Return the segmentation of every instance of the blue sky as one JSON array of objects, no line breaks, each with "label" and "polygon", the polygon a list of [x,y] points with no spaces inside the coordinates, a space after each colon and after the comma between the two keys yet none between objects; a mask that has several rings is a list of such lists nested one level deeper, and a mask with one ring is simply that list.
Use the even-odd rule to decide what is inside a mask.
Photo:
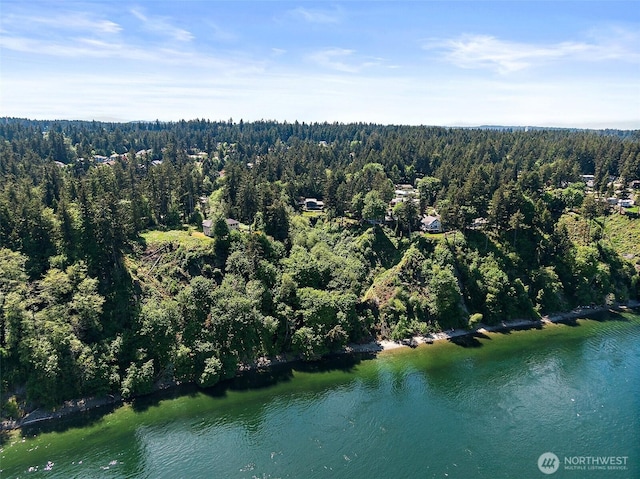
[{"label": "blue sky", "polygon": [[58,1],[0,0],[0,115],[45,119],[90,119],[116,121],[193,119],[363,122],[457,126],[494,124],[605,128],[640,128],[640,3],[636,1],[529,2],[519,1],[308,2],[250,1]]}]

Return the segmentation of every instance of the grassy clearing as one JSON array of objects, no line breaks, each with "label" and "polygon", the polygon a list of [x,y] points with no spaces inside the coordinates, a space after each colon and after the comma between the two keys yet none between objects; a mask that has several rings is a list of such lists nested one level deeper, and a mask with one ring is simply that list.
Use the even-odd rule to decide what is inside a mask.
[{"label": "grassy clearing", "polygon": [[625,215],[614,214],[605,218],[599,218],[598,221],[601,225],[604,221],[604,240],[610,243],[617,252],[622,256],[629,255],[634,255],[636,259],[640,257],[640,219],[636,218],[631,218]]},{"label": "grassy clearing", "polygon": [[136,254],[127,257],[127,266],[133,277],[137,279],[144,287],[145,294],[165,298],[174,297],[194,276],[203,275],[204,270],[221,267],[221,259],[217,257],[215,250],[215,240],[206,236],[202,232],[181,230],[159,231],[155,230],[140,234],[146,245],[145,251],[140,251]]},{"label": "grassy clearing", "polygon": [[589,233],[593,234],[603,229],[602,240],[606,243],[610,244],[618,254],[629,259],[633,255],[636,259],[640,259],[640,218],[632,218],[627,215],[622,215],[615,213],[604,217],[600,217],[594,220],[590,228],[587,220],[583,217],[573,213],[564,215],[560,221],[566,225],[570,238],[574,243],[583,245],[588,243]]},{"label": "grassy clearing", "polygon": [[159,245],[170,242],[177,242],[180,244],[196,244],[202,242],[214,241],[200,232],[194,231],[191,232],[182,230],[177,230],[163,231],[153,230],[145,232],[140,235],[143,238],[147,245]]},{"label": "grassy clearing", "polygon": [[630,208],[626,208],[626,211],[629,213],[636,214],[640,214],[640,206],[638,205],[635,206]]},{"label": "grassy clearing", "polygon": [[322,211],[303,211],[302,214],[302,216],[312,218],[322,217],[326,216],[326,213]]}]

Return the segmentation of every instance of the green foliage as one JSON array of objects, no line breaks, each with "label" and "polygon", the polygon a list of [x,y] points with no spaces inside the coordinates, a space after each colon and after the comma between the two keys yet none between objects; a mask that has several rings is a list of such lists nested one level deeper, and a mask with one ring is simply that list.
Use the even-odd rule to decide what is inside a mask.
[{"label": "green foliage", "polygon": [[484,316],[480,313],[474,313],[469,317],[468,326],[469,329],[473,329],[477,328],[482,321]]},{"label": "green foliage", "polygon": [[413,201],[406,201],[397,204],[393,209],[392,213],[396,221],[397,227],[400,232],[411,234],[411,232],[417,230],[419,221],[418,208]]},{"label": "green foliage", "polygon": [[21,410],[19,405],[15,396],[12,396],[6,400],[2,405],[1,411],[0,413],[1,417],[10,419],[11,420],[16,420],[20,419],[21,415]]},{"label": "green foliage", "polygon": [[384,220],[385,215],[387,208],[387,203],[381,198],[380,194],[377,190],[373,190],[365,195],[363,202],[362,215],[363,219],[373,222],[380,222]]},{"label": "green foliage", "polygon": [[140,347],[145,349],[147,357],[153,359],[157,367],[162,368],[167,367],[176,343],[176,331],[179,320],[179,315],[178,304],[172,300],[166,300],[159,302],[153,299],[142,306],[139,318],[140,324],[137,329],[140,336]]},{"label": "green foliage", "polygon": [[420,196],[420,211],[423,213],[428,205],[433,205],[435,202],[442,183],[440,179],[432,176],[427,176],[418,180],[417,186]]},{"label": "green foliage", "polygon": [[214,357],[210,357],[204,360],[204,368],[202,373],[199,377],[197,383],[202,387],[210,387],[216,384],[220,380],[223,369],[223,364],[218,358]]},{"label": "green foliage", "polygon": [[312,328],[305,326],[303,326],[294,333],[292,341],[292,350],[307,360],[318,360],[324,352],[326,352],[323,339],[320,334],[316,334]]},{"label": "green foliage", "polygon": [[564,297],[564,287],[553,266],[547,266],[533,272],[532,277],[532,291],[535,295],[535,308],[539,313],[546,312],[545,313],[563,311],[567,306]]},{"label": "green foliage", "polygon": [[430,302],[429,307],[432,315],[439,318],[441,324],[461,325],[462,318],[461,301],[461,293],[458,285],[458,281],[451,267],[444,268],[435,268],[429,281],[428,285]]},{"label": "green foliage", "polygon": [[153,360],[149,360],[140,365],[133,363],[128,367],[121,387],[121,393],[123,398],[128,399],[135,396],[147,394],[151,392],[153,388],[154,376],[154,367]]},{"label": "green foliage", "polygon": [[299,314],[302,324],[313,332],[313,337],[321,341],[311,341],[314,346],[313,350],[317,353],[325,353],[333,349],[346,345],[357,319],[355,309],[357,302],[357,297],[353,294],[345,294],[308,288],[300,288],[298,292]]},{"label": "green foliage", "polygon": [[[153,390],[155,379],[186,381],[209,387],[266,354],[296,353],[313,360],[348,343],[376,336],[398,339],[443,329],[545,314],[582,304],[603,304],[638,297],[639,219],[610,212],[580,180],[580,174],[595,173],[595,189],[610,194],[609,176],[639,177],[640,142],[635,132],[503,131],[369,125],[251,123],[197,121],[162,124],[105,124],[97,122],[36,122],[8,119],[0,123],[0,350],[3,394],[25,388],[29,400],[54,405],[66,399],[120,390],[127,399]],[[384,221],[397,183],[416,184],[420,203],[402,202],[391,211],[396,224],[388,225]],[[417,232],[417,218],[428,209],[438,211],[449,233],[427,237]],[[295,213],[306,196],[325,201],[325,212],[308,217]],[[213,239],[193,230],[203,218],[214,218]],[[113,152],[127,153],[108,166],[95,161],[92,154],[109,155]],[[230,231],[225,219],[233,216],[252,230]],[[61,169],[53,160],[69,164]],[[489,222],[473,223],[478,216]]]},{"label": "green foliage", "polygon": [[25,314],[24,301],[27,291],[27,277],[25,269],[27,259],[24,255],[2,247],[0,251],[0,348],[14,349],[20,340],[21,332],[21,323]]}]

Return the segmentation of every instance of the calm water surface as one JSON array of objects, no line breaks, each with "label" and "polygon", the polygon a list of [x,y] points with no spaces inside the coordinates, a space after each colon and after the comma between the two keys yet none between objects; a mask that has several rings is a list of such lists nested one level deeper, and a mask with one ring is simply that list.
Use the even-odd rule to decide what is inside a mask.
[{"label": "calm water surface", "polygon": [[[107,414],[87,415],[60,422],[46,429],[26,429],[23,437],[6,440],[0,454],[1,477],[111,478],[128,477],[169,478],[474,478],[640,478],[640,315],[624,314],[605,321],[581,320],[575,325],[557,325],[538,330],[491,334],[460,345],[444,342],[415,349],[386,352],[374,360],[343,358],[314,366],[297,365],[239,379],[229,385],[206,392],[194,391],[178,397],[157,398],[125,406]],[[565,469],[564,460],[595,456],[627,457],[625,470]],[[562,464],[554,475],[543,475],[536,464],[540,454],[551,450]]]}]

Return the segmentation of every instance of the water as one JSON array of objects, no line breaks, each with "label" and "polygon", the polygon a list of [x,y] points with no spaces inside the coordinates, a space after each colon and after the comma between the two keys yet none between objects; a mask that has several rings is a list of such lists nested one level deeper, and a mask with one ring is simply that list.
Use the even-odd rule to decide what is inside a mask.
[{"label": "water", "polygon": [[[205,393],[194,390],[177,397],[154,398],[105,413],[81,416],[40,429],[23,430],[24,438],[12,437],[6,441],[0,454],[2,477],[26,477],[271,478],[473,478],[532,478],[541,477],[640,478],[640,315],[618,315],[607,321],[581,320],[574,326],[558,325],[535,330],[491,334],[474,340],[464,346],[443,342],[415,349],[391,351],[373,360],[344,358],[314,366],[291,365],[265,374],[249,376]],[[565,469],[564,461],[594,456],[627,457],[624,470]],[[554,451],[562,465],[552,477],[542,474],[536,465],[540,454]]]}]

